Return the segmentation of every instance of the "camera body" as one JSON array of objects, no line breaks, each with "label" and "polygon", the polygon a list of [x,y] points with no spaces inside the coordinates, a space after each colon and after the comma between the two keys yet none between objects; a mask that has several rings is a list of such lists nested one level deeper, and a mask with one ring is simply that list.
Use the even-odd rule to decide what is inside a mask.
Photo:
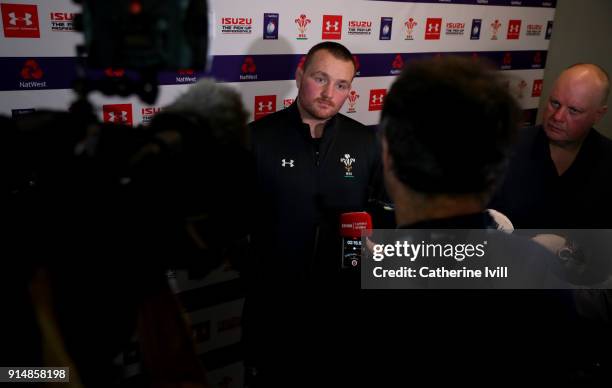
[{"label": "camera body", "polygon": [[158,73],[164,71],[187,70],[201,72],[206,69],[208,48],[208,31],[207,6],[205,0],[108,0],[102,1],[82,0],[83,6],[82,14],[78,15],[75,21],[76,28],[84,33],[84,45],[77,47],[81,78],[75,81],[74,89],[80,96],[86,96],[90,91],[97,90],[108,95],[128,96],[135,93],[145,102],[151,104],[156,101],[158,90]]},{"label": "camera body", "polygon": [[206,2],[202,0],[107,0],[103,1],[83,1],[82,25],[85,41],[84,49],[87,54],[87,66],[94,69],[121,68],[136,70],[157,70],[204,69],[206,61],[208,28]]}]

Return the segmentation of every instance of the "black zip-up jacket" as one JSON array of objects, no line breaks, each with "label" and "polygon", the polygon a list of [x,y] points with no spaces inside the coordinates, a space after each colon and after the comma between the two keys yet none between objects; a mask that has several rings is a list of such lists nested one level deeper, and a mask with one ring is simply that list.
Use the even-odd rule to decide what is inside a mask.
[{"label": "black zip-up jacket", "polygon": [[374,129],[338,113],[326,123],[321,139],[312,139],[308,125],[302,122],[296,102],[289,107],[250,124],[252,145],[256,161],[260,215],[257,221],[259,227],[255,237],[261,260],[258,264],[269,275],[278,275],[290,281],[338,274],[341,261],[341,245],[339,233],[339,215],[343,212],[366,210],[368,199],[380,195],[383,189],[380,165],[380,149]]}]

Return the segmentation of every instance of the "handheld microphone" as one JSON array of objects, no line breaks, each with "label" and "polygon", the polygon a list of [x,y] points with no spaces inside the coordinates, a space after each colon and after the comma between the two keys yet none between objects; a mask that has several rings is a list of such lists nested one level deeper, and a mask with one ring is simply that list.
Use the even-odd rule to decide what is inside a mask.
[{"label": "handheld microphone", "polygon": [[342,256],[341,269],[352,268],[358,268],[361,262],[362,250],[362,236],[369,237],[372,233],[372,219],[369,213],[365,212],[352,212],[348,213],[342,213],[340,217],[340,234],[342,238]]}]

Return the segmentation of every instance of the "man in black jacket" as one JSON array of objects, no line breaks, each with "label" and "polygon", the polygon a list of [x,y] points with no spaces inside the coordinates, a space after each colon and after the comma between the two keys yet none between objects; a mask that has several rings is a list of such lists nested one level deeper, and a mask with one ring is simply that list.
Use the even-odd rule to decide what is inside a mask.
[{"label": "man in black jacket", "polygon": [[338,113],[348,96],[355,73],[355,64],[351,53],[344,46],[334,42],[324,42],[316,45],[309,51],[302,66],[296,70],[296,81],[299,91],[296,101],[288,108],[249,124],[252,131],[252,144],[257,166],[261,233],[255,238],[262,251],[260,265],[277,280],[291,282],[334,278],[339,274],[340,262],[339,215],[344,212],[365,210],[369,198],[383,186],[375,180],[379,167],[379,151],[374,130],[350,118]]},{"label": "man in black jacket", "polygon": [[[578,264],[583,284],[598,284],[606,290],[580,290],[574,294],[582,320],[585,349],[582,359],[591,359],[585,368],[584,375],[598,376],[611,369],[612,358],[607,350],[612,342],[612,289],[612,262],[610,258],[609,231],[612,227],[612,141],[593,128],[608,110],[607,102],[611,81],[604,69],[594,64],[576,64],[564,70],[555,82],[544,110],[542,125],[521,130],[519,140],[514,150],[505,179],[489,206],[507,215],[515,228],[532,229],[566,229],[537,235],[534,239],[561,257],[566,257]],[[523,233],[534,233],[528,230]]]},{"label": "man in black jacket", "polygon": [[[423,241],[461,241],[461,230],[485,229],[496,226],[485,209],[496,182],[504,171],[517,127],[518,107],[506,90],[500,73],[467,59],[447,58],[408,65],[390,88],[381,118],[383,171],[387,189],[395,205],[397,223],[403,229],[397,233],[405,239],[424,236]],[[553,383],[568,382],[571,374],[584,357],[569,350],[576,336],[559,335],[575,330],[575,311],[569,290],[527,290],[459,289],[395,290],[369,290],[362,299],[363,324],[368,330],[369,354],[376,354],[379,364],[375,368],[379,373],[402,381],[378,386],[404,386],[411,379],[426,378],[428,382],[459,381],[499,385],[500,381]],[[544,248],[528,239],[488,230],[487,255],[475,263],[466,258],[460,266],[485,265],[503,258],[512,277],[545,275],[549,268],[559,268],[557,259]],[[454,279],[424,279],[422,288],[479,288],[477,280],[465,278],[461,284]],[[421,257],[414,261],[430,267],[449,264],[441,259],[431,260]],[[401,354],[401,369],[390,367],[396,365],[392,355]],[[510,283],[510,288],[524,288],[526,283]],[[535,283],[535,288],[546,288],[546,284]],[[404,369],[406,373],[400,375],[393,372]],[[398,278],[387,280],[397,285]],[[389,260],[390,265],[398,261],[394,258]]]},{"label": "man in black jacket", "polygon": [[607,100],[610,85],[609,78],[603,69],[593,64],[578,64],[566,69],[555,82],[544,111],[543,125],[522,130],[519,142],[514,152],[505,181],[489,206],[507,215],[516,228],[611,228],[612,206],[610,199],[612,192],[612,141],[592,128],[607,111]]},{"label": "man in black jacket", "polygon": [[[378,197],[383,192],[380,171],[380,150],[374,130],[339,113],[349,94],[355,73],[355,64],[350,50],[338,43],[326,41],[313,46],[296,72],[296,81],[299,92],[296,101],[289,107],[250,124],[253,151],[256,160],[258,205],[257,230],[252,234],[256,252],[245,272],[249,286],[244,313],[243,337],[246,348],[247,379],[251,378],[250,386],[275,386],[285,381],[286,386],[295,386],[295,379],[303,379],[301,372],[306,370],[295,357],[316,349],[321,342],[316,333],[321,333],[321,321],[331,319],[322,312],[331,310],[330,295],[326,294],[321,298],[312,288],[359,288],[359,271],[341,269],[340,217],[341,213],[366,210],[369,199]],[[286,382],[280,374],[291,376]]]}]

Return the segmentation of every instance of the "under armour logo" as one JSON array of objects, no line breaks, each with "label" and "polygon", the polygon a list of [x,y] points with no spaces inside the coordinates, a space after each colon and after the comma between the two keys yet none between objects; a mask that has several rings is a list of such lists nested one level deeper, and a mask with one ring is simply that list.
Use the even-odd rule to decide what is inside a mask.
[{"label": "under armour logo", "polygon": [[23,21],[27,27],[33,24],[32,20],[32,14],[28,13],[24,13],[24,17],[17,17],[15,13],[16,12],[10,12],[8,15],[10,19],[8,24],[15,25],[16,25],[18,20]]},{"label": "under armour logo", "polygon": [[518,33],[519,31],[519,25],[511,25],[510,28],[510,32],[513,33]]},{"label": "under armour logo", "polygon": [[286,167],[288,166],[292,168],[294,167],[294,160],[290,159],[292,160],[287,161],[286,159],[282,159],[281,164],[282,167]]},{"label": "under armour logo", "polygon": [[267,103],[259,102],[258,105],[258,111],[261,112],[266,108],[266,111],[272,111],[272,101],[268,101]]},{"label": "under armour logo", "polygon": [[123,123],[128,121],[128,112],[124,111],[116,112],[112,111],[108,113],[109,117],[108,120],[110,122],[117,122],[117,113],[120,113],[119,119],[120,120],[118,121]]},{"label": "under armour logo", "polygon": [[339,29],[339,22],[336,20],[333,24],[329,21],[326,21],[326,30],[329,31],[333,28],[334,31],[338,31]]},{"label": "under armour logo", "polygon": [[372,95],[372,103],[377,104],[382,103],[382,102],[384,95],[380,94],[378,95]]},{"label": "under armour logo", "polygon": [[429,24],[428,25],[428,32],[439,32],[440,25],[436,23],[437,24],[431,23]]}]

